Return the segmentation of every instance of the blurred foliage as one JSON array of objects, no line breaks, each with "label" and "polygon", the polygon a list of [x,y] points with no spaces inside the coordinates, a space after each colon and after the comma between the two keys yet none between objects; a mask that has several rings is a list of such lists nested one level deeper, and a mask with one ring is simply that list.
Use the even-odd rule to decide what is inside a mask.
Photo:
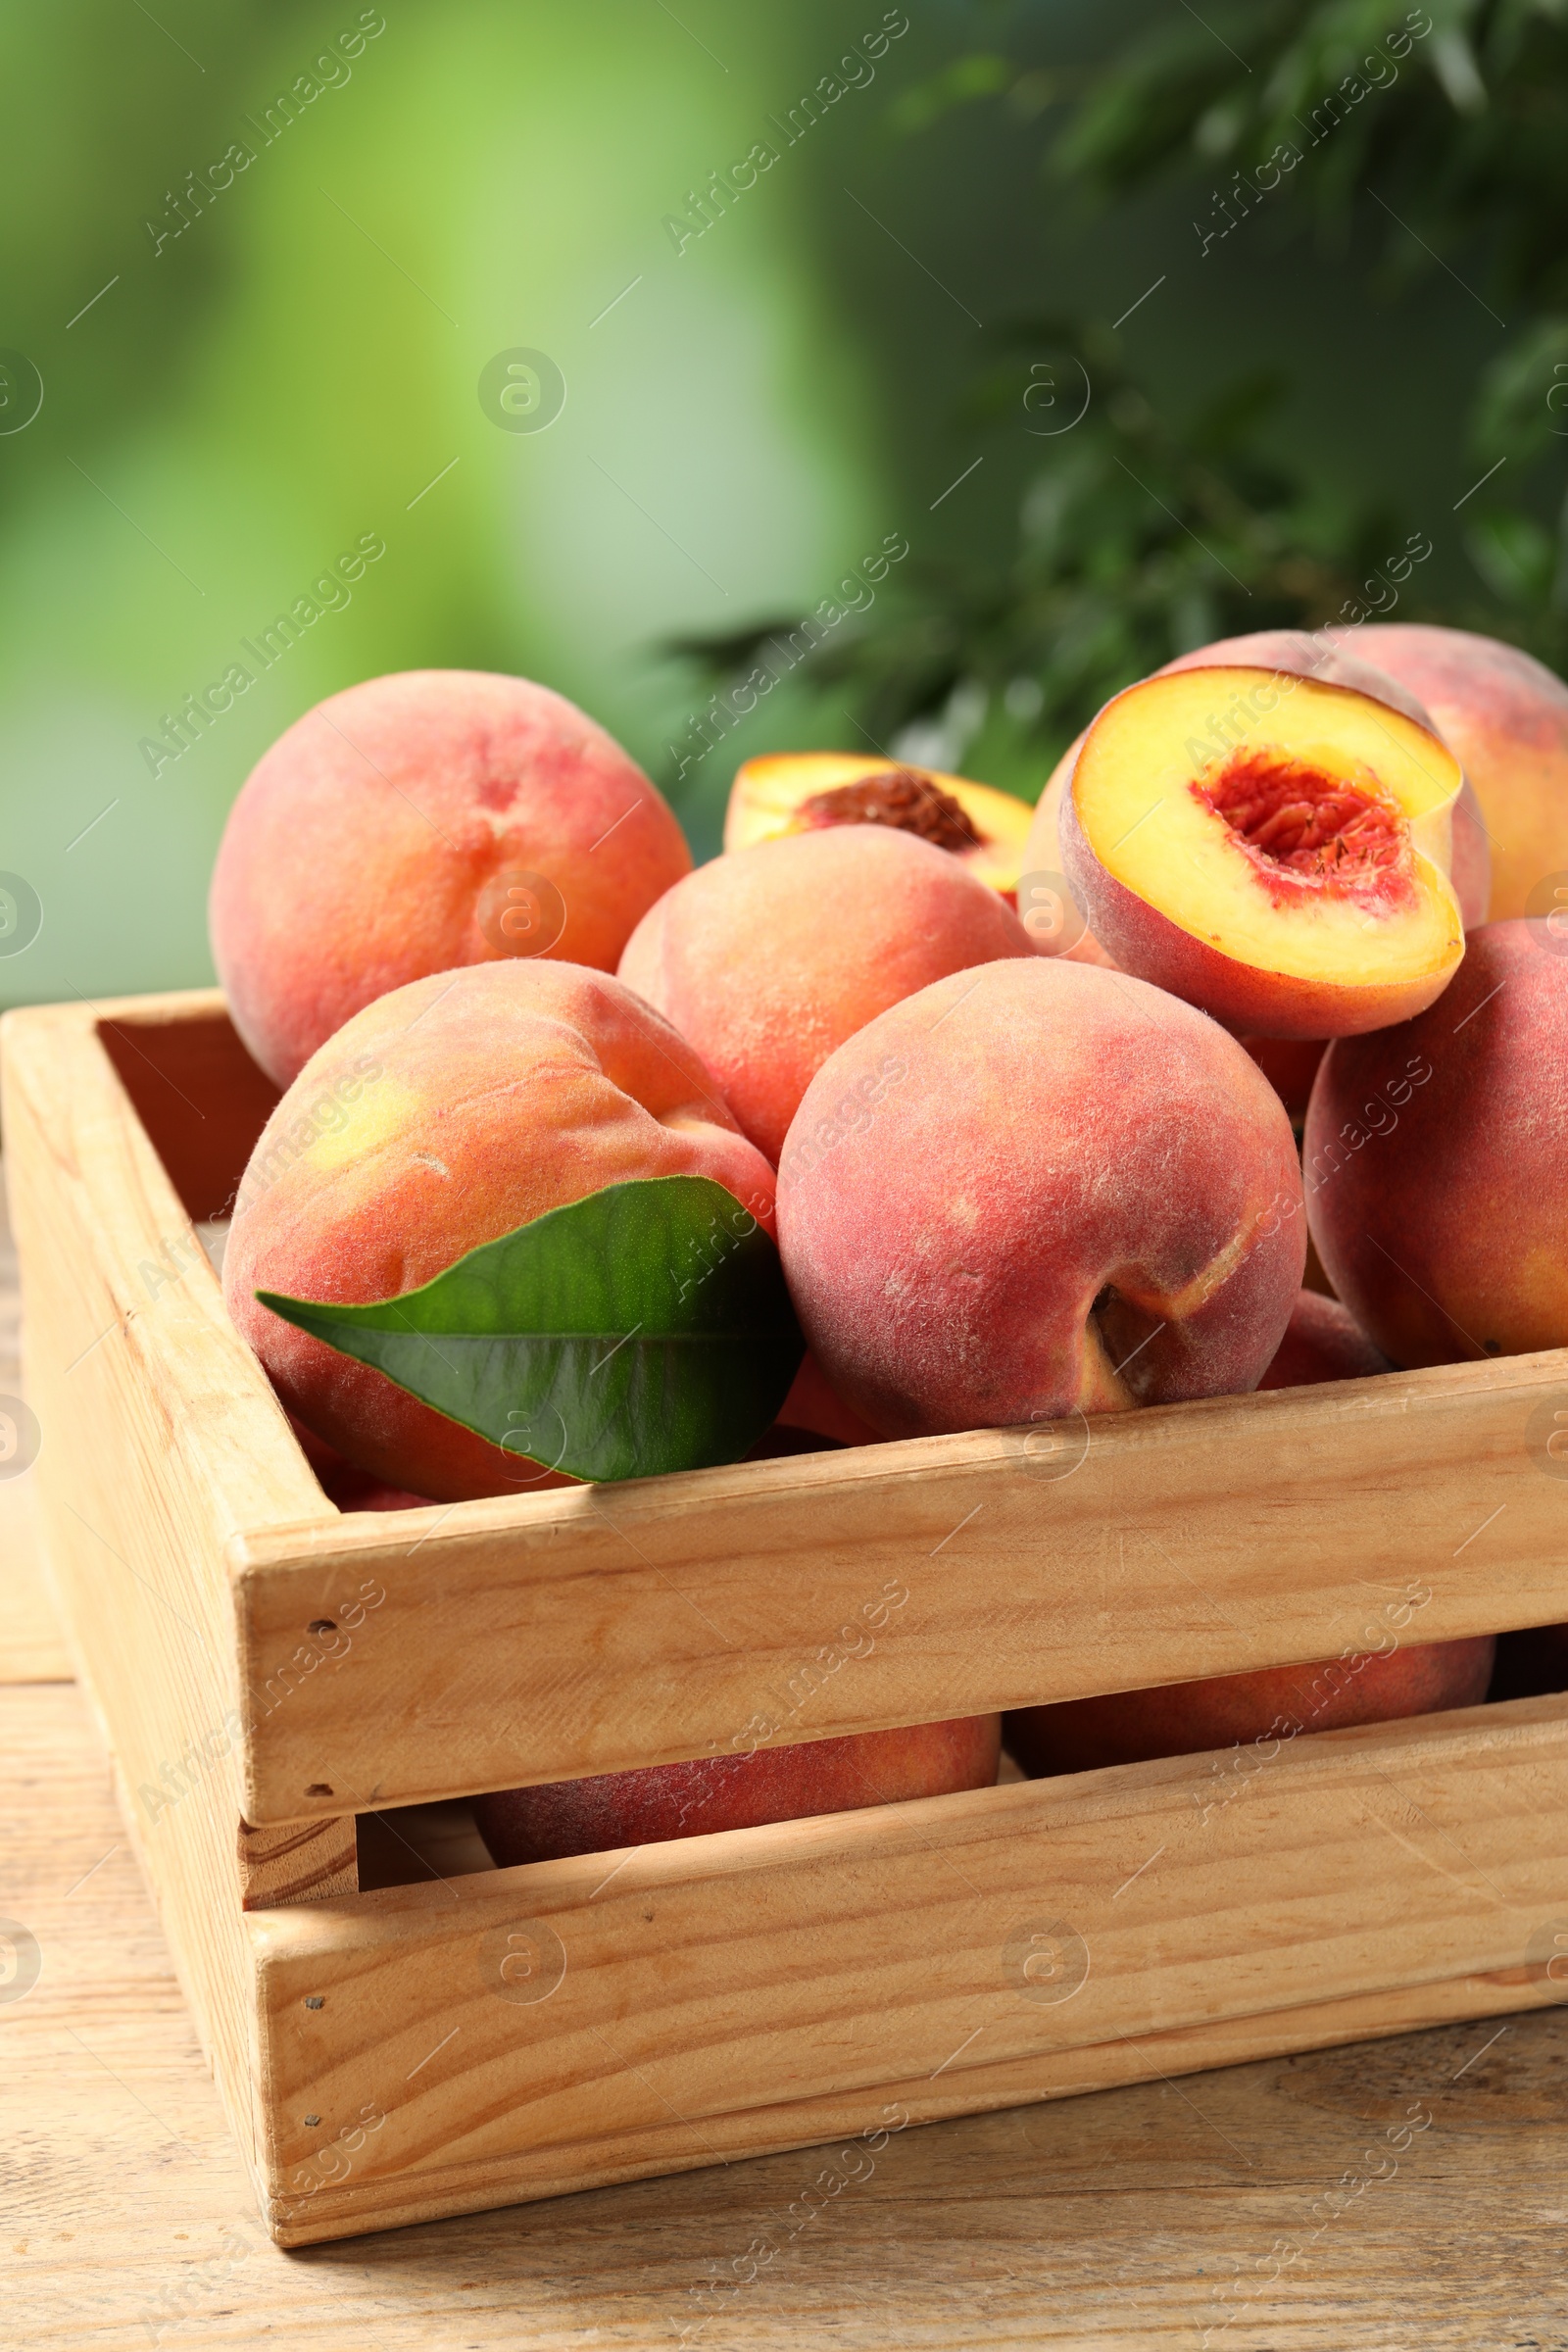
[{"label": "blurred foliage", "polygon": [[[893,127],[917,137],[956,111],[986,105],[1038,129],[1041,181],[1053,206],[1069,192],[1102,211],[1153,187],[1192,209],[1194,261],[1263,206],[1305,266],[1365,267],[1394,306],[1443,270],[1505,329],[1506,341],[1471,388],[1470,426],[1476,464],[1509,473],[1483,486],[1461,520],[1472,579],[1445,596],[1413,579],[1398,615],[1491,630],[1562,666],[1568,660],[1568,509],[1558,446],[1568,435],[1568,0],[1443,0],[1399,14],[1385,0],[1247,0],[1247,6],[1164,12],[1097,64],[1057,72],[989,49],[956,58],[898,99]],[[1177,652],[1222,633],[1334,618],[1363,573],[1403,537],[1405,517],[1352,504],[1264,448],[1284,383],[1221,379],[1179,427],[1155,416],[1111,330],[1087,318],[1018,327],[1019,342],[1045,337],[1087,368],[1095,396],[1082,424],[1046,450],[1021,490],[1011,562],[981,574],[957,563],[910,567],[900,596],[812,659],[816,684],[879,742],[904,731],[903,752],[1027,790],[1106,695]],[[1030,404],[1019,371],[995,367],[975,390],[970,419]],[[691,650],[717,674],[752,652],[735,634]]]},{"label": "blurred foliage", "polygon": [[1296,193],[1320,231],[1347,238],[1358,196],[1373,183],[1387,211],[1380,237],[1385,265],[1396,282],[1449,260],[1479,267],[1494,297],[1540,309],[1568,301],[1568,266],[1559,229],[1568,184],[1568,11],[1559,0],[1443,0],[1396,15],[1389,0],[1248,0],[1248,6],[1167,21],[1092,78],[1048,158],[1047,170],[1107,198],[1145,184],[1156,174],[1249,173],[1283,145],[1313,161]]},{"label": "blurred foliage", "polygon": [[[926,719],[937,722],[905,751],[940,766],[965,755],[996,781],[1025,791],[1040,783],[1042,746],[1053,759],[1113,692],[1186,648],[1252,628],[1318,624],[1339,617],[1360,575],[1394,551],[1390,514],[1330,512],[1260,447],[1260,428],[1283,390],[1278,380],[1260,376],[1225,391],[1178,436],[1126,371],[1119,339],[1106,328],[1089,329],[1075,357],[1059,321],[1036,321],[1016,330],[1023,347],[1065,354],[1051,365],[999,362],[977,385],[971,404],[977,419],[1015,415],[1021,399],[1043,419],[1062,409],[1061,449],[1031,480],[1018,518],[1016,550],[1006,567],[911,563],[912,582],[854,635],[834,633],[809,660],[819,688],[849,704],[862,735],[884,747]],[[778,617],[750,631],[683,642],[677,649],[722,672],[746,670],[792,622]],[[1092,382],[1092,397],[1078,421],[1070,421]]]},{"label": "blurred foliage", "polygon": [[[864,355],[809,266],[804,222],[814,178],[838,187],[844,154],[897,88],[892,65],[810,132],[733,215],[682,254],[664,218],[841,52],[851,0],[810,0],[787,17],[713,0],[670,11],[615,0],[576,14],[526,0],[417,0],[409,8],[205,0],[78,0],[71,10],[10,11],[0,25],[0,62],[16,94],[0,173],[15,228],[0,258],[0,867],[24,876],[45,910],[36,940],[0,959],[0,1004],[202,983],[211,976],[204,899],[225,809],[266,747],[318,700],[362,678],[412,666],[507,669],[540,677],[579,701],[651,765],[684,713],[684,680],[646,659],[655,632],[812,596],[896,502],[884,483]],[[478,390],[496,355],[524,346],[550,352],[571,392],[548,432],[505,431]],[[260,674],[172,760],[153,757],[170,717],[239,662]],[[680,813],[701,853],[716,848],[724,785],[715,760],[681,794]],[[386,547],[346,602],[310,595],[328,564],[368,530]],[[4,413],[9,351],[43,378],[35,422]],[[276,661],[245,654],[276,615],[309,616]],[[234,141],[253,151],[243,170],[218,168]]]},{"label": "blurred foliage", "polygon": [[[18,228],[0,259],[5,333],[47,386],[35,425],[0,436],[0,865],[24,874],[47,910],[36,944],[0,964],[0,1002],[203,981],[206,875],[227,805],[264,747],[318,698],[378,671],[428,664],[523,670],[582,701],[668,787],[700,857],[716,849],[730,774],[752,753],[873,740],[1028,791],[1107,692],[1193,641],[1258,623],[1331,618],[1420,523],[1440,544],[1399,585],[1398,615],[1466,621],[1568,659],[1568,564],[1557,508],[1568,437],[1568,266],[1557,235],[1568,170],[1568,2],[1437,0],[1396,58],[1405,0],[954,0],[929,12],[702,237],[677,247],[666,221],[865,29],[858,0],[766,12],[734,0],[604,0],[590,13],[520,0],[413,0],[288,127],[174,239],[147,230],[361,12],[295,1],[78,0],[71,11],[10,11],[0,37],[16,104],[0,174]],[[139,745],[368,528],[387,555],[175,762],[153,774]],[[895,525],[910,549],[748,715],[711,694],[774,613],[785,645]],[[502,432],[475,390],[494,355],[522,344],[551,352],[572,391],[548,434]],[[649,657],[654,639],[704,631],[699,670]]]}]

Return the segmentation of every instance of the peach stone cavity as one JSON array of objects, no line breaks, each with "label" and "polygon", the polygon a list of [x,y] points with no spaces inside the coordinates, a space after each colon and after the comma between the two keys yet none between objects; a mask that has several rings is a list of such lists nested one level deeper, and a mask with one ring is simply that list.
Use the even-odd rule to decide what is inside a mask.
[{"label": "peach stone cavity", "polygon": [[959,800],[917,771],[905,768],[880,771],[860,780],[809,795],[800,806],[799,817],[805,830],[857,822],[879,823],[911,833],[951,852],[981,847],[981,838]]},{"label": "peach stone cavity", "polygon": [[1266,752],[1240,757],[1210,782],[1195,780],[1189,788],[1200,804],[1223,819],[1276,905],[1292,905],[1315,889],[1352,887],[1361,899],[1379,895],[1391,905],[1414,902],[1408,828],[1396,805],[1369,779],[1365,785],[1326,775],[1288,756]]},{"label": "peach stone cavity", "polygon": [[725,820],[723,846],[730,853],[784,834],[817,831],[839,825],[873,823],[922,837],[967,865],[980,880],[1011,902],[1016,890],[1021,857],[1034,814],[1027,804],[989,785],[879,756],[857,753],[810,752],[758,756],[744,762],[735,775]]}]

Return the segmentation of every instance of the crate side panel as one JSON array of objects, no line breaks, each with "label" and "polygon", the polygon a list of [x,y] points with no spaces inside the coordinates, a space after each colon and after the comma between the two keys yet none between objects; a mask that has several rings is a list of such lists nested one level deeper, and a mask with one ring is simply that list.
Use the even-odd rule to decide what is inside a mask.
[{"label": "crate side panel", "polygon": [[719,2159],[676,2120],[596,2151],[589,2165],[556,2178],[514,2158],[424,2168],[407,2180],[389,2175],[356,2197],[323,2177],[325,2164],[308,2171],[319,2187],[300,2190],[269,2209],[267,2218],[276,2243],[297,2247],[631,2180],[707,2168],[715,2162],[820,2146],[822,2165],[842,2181],[866,2178],[865,2156],[881,2157],[881,2132],[977,2113],[1396,2035],[1550,2003],[1513,1970],[1494,1977],[1475,1977],[1135,2037],[1036,2059],[1026,2070],[1014,2064],[967,2071],[959,2088],[945,2093],[927,2078],[883,2087],[868,2110],[864,2098],[840,2095],[777,2104],[732,2120],[725,2158]]},{"label": "crate side panel", "polygon": [[190,995],[150,999],[100,1019],[98,1032],[107,1054],[189,1217],[199,1221],[227,1216],[253,1148],[280,1092],[250,1057],[216,992],[194,992]]},{"label": "crate side panel", "polygon": [[[1299,1391],[1188,1403],[1040,1433],[984,1432],[403,1515],[345,1518],[329,1544],[293,1545],[285,1530],[242,1547],[238,1578],[253,1818],[279,1823],[342,1800],[308,1788],[345,1785],[392,1804],[1299,1661],[1568,1619],[1568,1467],[1546,1454],[1556,1409],[1568,1410],[1568,1353],[1552,1353]],[[328,1671],[313,1672],[304,1629],[360,1597],[361,1621]]]},{"label": "crate side panel", "polygon": [[265,1979],[273,2215],[283,2231],[323,2235],[435,2201],[535,2195],[881,2124],[890,2099],[922,2118],[1127,2079],[1126,2046],[1192,2035],[1193,2065],[1276,2047],[1274,2017],[1333,2004],[1349,2031],[1366,2001],[1502,2009],[1557,1999],[1546,1967],[1568,1940],[1568,1712],[1557,1699],[1286,1743],[1243,1795],[1215,1808],[1203,1759],[1147,1765],[367,1895],[356,1904],[252,1917]]},{"label": "crate side panel", "polygon": [[46,1546],[80,1668],[110,1746],[129,1826],[241,2148],[255,2162],[256,1985],[241,1915],[237,1683],[223,1544],[240,1522],[301,1516],[314,1484],[282,1418],[228,1324],[206,1257],[86,1016],[48,1010],[8,1015],[4,1035],[6,1158],[20,1250],[31,1395],[43,1437],[35,1474]]}]

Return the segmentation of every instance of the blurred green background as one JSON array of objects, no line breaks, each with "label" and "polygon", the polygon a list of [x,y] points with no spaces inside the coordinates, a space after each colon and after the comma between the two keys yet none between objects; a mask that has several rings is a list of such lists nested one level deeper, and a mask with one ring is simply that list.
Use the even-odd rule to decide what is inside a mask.
[{"label": "blurred green background", "polygon": [[[1433,547],[1396,610],[1496,629],[1560,662],[1563,324],[1564,32],[1548,0],[1404,10],[1349,0],[1262,0],[1199,16],[1169,0],[763,10],[723,0],[600,0],[566,11],[524,0],[387,0],[386,8],[85,0],[5,22],[7,246],[0,388],[0,869],[24,875],[44,906],[38,938],[0,964],[0,1003],[204,982],[206,881],[226,808],[260,751],[318,697],[378,671],[435,664],[514,669],[554,683],[615,730],[674,799],[700,856],[711,854],[737,760],[793,743],[896,742],[1031,795],[1101,697],[1180,646],[1232,627],[1330,618],[1411,531]],[[815,661],[698,758],[690,728],[759,625],[794,625],[889,533],[910,549],[870,611],[833,629]],[[366,533],[386,551],[208,731],[154,775],[140,746]],[[546,352],[564,377],[565,405],[546,430],[504,430],[478,395],[487,362],[517,347]],[[697,232],[696,199],[762,139],[779,159]],[[817,89],[822,117],[787,144],[789,111]],[[1259,186],[1294,122],[1299,161]],[[1394,78],[1364,62],[1404,26]],[[254,158],[220,186],[234,141]]]}]

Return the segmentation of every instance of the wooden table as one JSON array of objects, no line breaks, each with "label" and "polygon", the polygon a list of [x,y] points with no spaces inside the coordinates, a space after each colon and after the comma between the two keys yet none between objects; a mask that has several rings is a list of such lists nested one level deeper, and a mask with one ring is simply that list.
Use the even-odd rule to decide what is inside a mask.
[{"label": "wooden table", "polygon": [[[1568,2352],[1568,2011],[1538,2013],[908,2131],[807,2222],[790,2216],[823,2160],[807,2151],[285,2254],[264,2237],[112,1797],[100,1745],[48,1611],[24,1477],[0,1482],[0,1914],[35,1936],[42,1969],[24,1998],[0,1998],[0,2341],[36,2352],[296,2341],[316,2352],[532,2352],[535,2347],[874,2348],[1224,2346],[1227,2352]],[[0,1228],[0,1395],[17,1392],[15,1270]]]}]

